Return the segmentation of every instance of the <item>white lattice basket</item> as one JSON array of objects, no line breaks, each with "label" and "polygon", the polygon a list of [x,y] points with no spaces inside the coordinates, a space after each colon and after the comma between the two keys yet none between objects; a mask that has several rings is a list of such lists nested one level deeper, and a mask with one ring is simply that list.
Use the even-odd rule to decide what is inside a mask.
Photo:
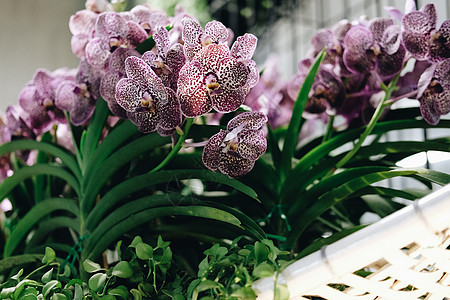
[{"label": "white lattice basket", "polygon": [[[278,277],[278,283],[287,285],[292,299],[313,299],[346,300],[389,299],[393,300],[410,299],[450,299],[450,185],[446,186],[387,217],[339,241],[305,257],[286,268]],[[266,278],[255,283],[253,287],[257,291],[258,299],[273,299],[274,279]]]}]

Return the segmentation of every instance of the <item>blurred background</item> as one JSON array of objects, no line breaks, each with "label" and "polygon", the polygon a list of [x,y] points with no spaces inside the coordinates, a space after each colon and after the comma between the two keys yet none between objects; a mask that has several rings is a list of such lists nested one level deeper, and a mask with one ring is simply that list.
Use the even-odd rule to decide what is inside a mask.
[{"label": "blurred background", "polygon": [[[181,4],[204,24],[212,19],[219,20],[234,31],[235,37],[250,32],[259,37],[258,46],[253,58],[260,66],[271,53],[278,57],[278,65],[283,79],[288,80],[297,70],[297,62],[305,56],[310,46],[310,39],[317,29],[331,26],[342,19],[352,20],[362,16],[369,18],[380,16],[387,16],[384,6],[393,6],[403,11],[405,0],[253,0],[185,0],[181,1],[169,0],[128,0],[128,7],[146,2],[155,7],[163,8],[171,15],[176,4]],[[26,83],[31,80],[37,68],[46,68],[52,71],[63,66],[73,68],[77,66],[78,60],[72,53],[70,46],[71,35],[68,26],[70,16],[84,7],[85,0],[0,0],[0,82],[1,86],[0,111],[4,112],[8,105],[16,104],[19,93]],[[417,1],[418,8],[427,3],[434,3],[437,8],[439,25],[450,16],[450,1],[444,0],[425,1]],[[414,165],[421,165],[439,162],[439,168],[450,170],[450,161],[448,157],[431,159],[423,153],[417,155]],[[421,140],[428,132],[420,131],[407,134]],[[402,139],[398,135],[391,138]],[[447,158],[447,164],[442,163]]]}]

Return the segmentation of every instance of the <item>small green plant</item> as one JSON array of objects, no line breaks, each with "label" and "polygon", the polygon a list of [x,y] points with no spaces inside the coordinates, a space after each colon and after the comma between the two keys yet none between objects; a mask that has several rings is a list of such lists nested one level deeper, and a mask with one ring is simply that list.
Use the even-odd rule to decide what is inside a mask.
[{"label": "small green plant", "polygon": [[[35,299],[75,299],[172,299],[176,300],[193,299],[256,299],[256,294],[252,287],[253,283],[260,278],[271,277],[276,281],[278,274],[289,262],[290,252],[280,250],[269,240],[264,240],[242,246],[238,246],[239,237],[227,247],[217,244],[204,251],[205,258],[199,263],[197,275],[186,271],[180,257],[172,253],[169,242],[165,241],[159,236],[154,247],[144,242],[140,236],[136,236],[128,246],[124,247],[120,240],[115,248],[119,260],[108,268],[102,266],[97,262],[87,259],[83,261],[82,268],[90,275],[85,283],[75,276],[75,272],[71,273],[69,265],[58,262],[54,249],[47,247],[40,265],[24,277],[24,268],[2,285],[0,293],[1,299],[18,299],[22,300]],[[279,284],[275,288],[276,299],[288,299],[287,287]]]},{"label": "small green plant", "polygon": [[[288,262],[289,256],[289,252],[280,250],[275,246],[271,240],[266,239],[243,247],[238,247],[236,239],[229,248],[216,244],[204,252],[206,256],[199,265],[198,278],[192,281],[188,289],[188,296],[194,299],[256,299],[256,295],[251,285],[258,279],[266,277],[272,277],[276,280],[279,272]],[[275,291],[276,299],[287,299],[288,295],[286,286],[277,285]]]}]

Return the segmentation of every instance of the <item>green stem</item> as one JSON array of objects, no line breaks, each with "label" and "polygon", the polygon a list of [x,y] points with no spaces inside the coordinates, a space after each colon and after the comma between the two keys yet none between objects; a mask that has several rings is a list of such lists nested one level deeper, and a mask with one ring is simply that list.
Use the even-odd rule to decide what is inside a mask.
[{"label": "green stem", "polygon": [[335,119],[335,115],[333,114],[334,115],[329,115],[329,119],[327,125],[326,131],[323,137],[322,142],[323,143],[327,141],[331,138],[333,130],[333,124]]},{"label": "green stem", "polygon": [[150,173],[156,172],[157,171],[161,169],[169,163],[181,149],[184,142],[186,138],[193,123],[194,118],[188,118],[186,121],[185,128],[184,126],[184,131],[180,136],[177,142],[170,152],[160,164],[150,171]]},{"label": "green stem", "polygon": [[391,102],[386,103],[388,99],[390,99],[392,92],[396,89],[396,84],[399,78],[398,74],[391,82],[387,87],[383,85],[383,90],[385,91],[385,95],[378,105],[371,119],[366,128],[359,138],[357,143],[354,145],[353,149],[348,152],[335,166],[336,167],[332,169],[325,175],[324,179],[330,176],[334,173],[334,171],[340,168],[346,164],[357,152],[360,148],[366,139],[371,133],[377,123],[383,112],[386,107],[392,104]]}]

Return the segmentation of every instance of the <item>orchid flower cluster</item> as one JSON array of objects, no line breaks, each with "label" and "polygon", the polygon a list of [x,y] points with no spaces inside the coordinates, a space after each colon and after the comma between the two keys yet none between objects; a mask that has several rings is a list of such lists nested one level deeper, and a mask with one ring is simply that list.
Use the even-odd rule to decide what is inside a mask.
[{"label": "orchid flower cluster", "polygon": [[[304,117],[308,119],[321,119],[326,121],[330,116],[341,115],[348,124],[358,125],[367,123],[374,111],[375,107],[383,96],[383,89],[399,75],[396,87],[392,94],[395,101],[406,97],[419,100],[422,117],[430,124],[437,124],[441,116],[450,113],[449,83],[450,65],[450,20],[446,20],[437,29],[437,13],[434,4],[428,4],[417,10],[413,1],[407,1],[405,14],[393,7],[386,8],[392,18],[361,19],[351,22],[344,19],[332,27],[318,30],[311,39],[312,46],[307,57],[298,63],[298,72],[288,83],[280,83],[277,79],[279,75],[272,57],[267,63],[260,81],[247,97],[246,104],[256,109],[267,111],[270,125],[275,128],[288,122],[294,101],[315,57],[323,48],[327,48],[325,57],[309,95],[309,99],[305,109]],[[401,72],[411,60],[410,72]]]},{"label": "orchid flower cluster", "polygon": [[[179,9],[174,17],[169,17],[162,11],[154,10],[146,5],[139,5],[127,12],[115,12],[107,2],[98,1],[71,17],[69,25],[72,35],[72,51],[81,60],[76,70],[60,69],[53,72],[44,69],[38,70],[33,79],[23,90],[19,97],[19,106],[8,108],[7,116],[9,132],[13,135],[28,135],[34,138],[51,129],[54,124],[66,124],[64,112],[69,114],[71,124],[78,126],[88,124],[98,101],[106,101],[114,117],[131,120],[144,133],[158,132],[162,136],[173,135],[186,119],[203,116],[213,111],[217,113],[228,113],[238,110],[252,87],[257,83],[259,75],[255,62],[251,59],[258,40],[252,33],[241,36],[229,47],[234,34],[218,21],[209,22],[203,29],[198,20]],[[234,138],[223,137],[217,147],[208,146],[205,151],[205,164],[209,169],[218,170],[209,161],[216,151],[223,153],[219,170],[233,177],[241,176],[248,172],[256,159],[266,151],[265,137],[259,133],[246,134],[247,130],[257,131],[265,124],[265,116],[257,112],[246,114],[248,118],[239,117],[241,124],[234,129]],[[147,50],[141,45],[149,38],[153,39],[155,46]],[[259,120],[259,129],[252,125],[255,118]],[[244,165],[238,170],[239,163]]]},{"label": "orchid flower cluster", "polygon": [[[61,293],[61,284],[49,279],[66,277],[68,291],[73,277],[84,279],[87,299],[118,295],[123,299],[183,295],[190,299],[216,296],[220,299],[255,299],[257,295],[251,285],[257,279],[271,276],[277,282],[277,274],[286,265],[280,258],[298,259],[365,226],[363,216],[370,212],[382,218],[404,206],[396,199],[417,200],[431,192],[434,184],[450,185],[450,174],[423,168],[398,168],[398,162],[416,153],[426,151],[449,151],[449,138],[426,137],[421,143],[414,140],[386,141],[384,135],[395,130],[450,128],[450,121],[443,117],[450,112],[450,20],[439,25],[435,6],[430,3],[417,10],[412,0],[406,0],[405,12],[387,6],[391,18],[344,20],[331,27],[318,30],[311,40],[311,48],[306,58],[299,61],[297,74],[283,82],[277,61],[272,57],[260,66],[252,59],[258,40],[250,32],[235,38],[231,30],[219,21],[210,21],[205,26],[178,6],[173,17],[144,4],[123,12],[118,1],[87,0],[85,8],[69,18],[72,51],[80,60],[77,69],[38,70],[19,95],[18,105],[8,107],[4,121],[0,123],[0,200],[9,199],[13,211],[6,226],[0,226],[0,253],[20,267],[25,258],[36,261],[35,253],[44,252],[54,260],[56,254],[45,247],[54,246],[62,262],[58,271],[41,276],[46,297]],[[11,279],[0,292],[12,299],[35,288],[35,282],[26,278],[21,281],[22,271],[12,277],[3,267],[1,277]],[[405,177],[424,185],[421,189],[399,189],[375,185],[397,177]],[[309,124],[326,123],[325,134],[311,138]],[[404,97],[419,103],[420,110],[414,107],[389,108]],[[109,263],[106,254],[115,244],[120,262],[114,257]],[[137,259],[142,260],[147,275],[133,267]],[[288,288],[276,285],[282,299],[288,298]],[[156,249],[144,243],[144,239],[156,243]],[[123,248],[121,240],[131,242],[131,246]]]}]

